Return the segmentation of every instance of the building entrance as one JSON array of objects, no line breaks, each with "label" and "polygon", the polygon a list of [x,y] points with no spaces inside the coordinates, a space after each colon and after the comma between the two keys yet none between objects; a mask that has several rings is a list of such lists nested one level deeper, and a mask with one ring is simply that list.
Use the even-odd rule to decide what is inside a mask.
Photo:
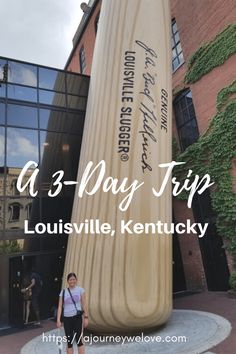
[{"label": "building entrance", "polygon": [[221,236],[217,233],[216,224],[216,216],[211,206],[211,201],[210,196],[208,191],[205,191],[202,195],[198,195],[194,198],[193,203],[193,209],[194,213],[195,221],[203,224],[209,223],[205,236],[199,239],[199,241],[208,289],[208,290],[213,291],[225,291],[229,289],[229,285],[228,281],[229,277],[229,271],[225,251],[223,247],[223,242]]},{"label": "building entrance", "polygon": [[30,277],[32,270],[35,270],[40,276],[42,280],[42,289],[39,298],[40,318],[43,319],[53,317],[57,306],[59,292],[60,292],[63,273],[64,261],[64,253],[59,252],[53,254],[23,255],[15,257],[11,257],[9,260],[9,321],[11,326],[22,326],[28,320],[29,323],[35,320],[35,315],[31,303],[28,304],[29,308],[29,315],[27,319],[27,306],[26,300],[21,291],[21,289],[27,287],[30,283]]}]

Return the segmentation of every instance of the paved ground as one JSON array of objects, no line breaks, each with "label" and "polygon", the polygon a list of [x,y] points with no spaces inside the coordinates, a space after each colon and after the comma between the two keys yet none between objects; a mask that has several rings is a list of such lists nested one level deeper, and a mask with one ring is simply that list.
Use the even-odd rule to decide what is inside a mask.
[{"label": "paved ground", "polygon": [[174,307],[177,309],[193,309],[201,311],[206,311],[220,315],[226,318],[231,323],[232,329],[230,335],[223,342],[212,348],[211,348],[210,352],[218,354],[232,354],[236,353],[236,300],[228,297],[227,293],[223,292],[206,292],[198,294],[179,298],[174,300]]},{"label": "paved ground", "polygon": [[[105,336],[98,336],[94,335],[93,337],[85,335],[84,339],[87,344],[86,349],[86,354],[131,354],[135,353],[140,354],[148,353],[175,354],[195,354],[204,353],[213,346],[219,343],[227,337],[231,331],[231,326],[229,321],[220,316],[207,312],[191,310],[173,310],[172,315],[165,326],[163,326],[154,332],[143,334],[141,333],[137,336],[128,336],[132,342],[127,343],[128,339],[126,336],[109,336],[108,342],[105,342]],[[60,348],[63,354],[66,353],[66,346],[59,342],[64,334],[54,330],[43,334],[35,338],[26,344],[21,350],[21,354],[54,354],[58,353]],[[62,345],[57,345],[57,341]],[[111,340],[113,344],[110,344]]]},{"label": "paved ground", "polygon": [[[174,300],[174,308],[179,309],[191,309],[201,311],[205,311],[217,314],[227,319],[231,324],[232,330],[229,336],[221,343],[210,349],[208,353],[223,354],[232,354],[236,353],[236,299],[232,299],[228,298],[227,293],[221,292],[207,292],[198,294],[181,297]],[[20,354],[21,348],[33,338],[39,336],[44,332],[50,331],[55,328],[55,323],[51,321],[42,321],[42,327],[33,328],[23,331],[16,332],[16,333],[3,336],[0,336],[0,354]]]}]

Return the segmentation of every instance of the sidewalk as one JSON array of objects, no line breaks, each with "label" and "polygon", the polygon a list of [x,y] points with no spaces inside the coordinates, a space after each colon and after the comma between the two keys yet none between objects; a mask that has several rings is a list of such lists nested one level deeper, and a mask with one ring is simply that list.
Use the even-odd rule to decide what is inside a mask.
[{"label": "sidewalk", "polygon": [[[236,344],[236,299],[231,299],[227,297],[227,293],[221,292],[207,292],[203,293],[180,297],[174,300],[174,309],[188,309],[200,311],[204,311],[220,315],[228,320],[231,324],[232,330],[229,336],[222,342],[209,350],[209,352],[219,354],[231,354],[235,352]],[[32,339],[42,334],[42,332],[46,332],[55,329],[55,322],[49,321],[43,321],[41,327],[37,327],[4,336],[0,336],[0,350],[1,354],[20,354],[20,351],[23,346]]]},{"label": "sidewalk", "polygon": [[223,342],[212,348],[210,351],[217,354],[231,354],[236,353],[236,299],[228,298],[227,292],[203,292],[205,293],[196,294],[179,298],[174,300],[174,309],[191,309],[201,311],[206,311],[217,314],[227,319],[231,323],[232,329],[230,335]]}]

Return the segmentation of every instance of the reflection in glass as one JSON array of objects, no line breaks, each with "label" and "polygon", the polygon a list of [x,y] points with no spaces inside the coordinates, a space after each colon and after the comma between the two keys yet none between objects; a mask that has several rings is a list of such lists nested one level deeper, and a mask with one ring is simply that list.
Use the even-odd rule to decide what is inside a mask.
[{"label": "reflection in glass", "polygon": [[67,116],[66,112],[62,111],[46,109],[40,109],[40,128],[55,131],[66,131],[67,129]]},{"label": "reflection in glass", "polygon": [[39,102],[45,104],[64,107],[66,106],[65,94],[56,93],[49,91],[39,90]]},{"label": "reflection in glass", "polygon": [[61,250],[66,249],[68,238],[68,236],[66,235],[62,235],[56,236],[56,240],[53,234],[48,236],[45,236],[41,238],[41,250],[47,250],[45,251],[58,249]]},{"label": "reflection in glass", "polygon": [[5,124],[5,104],[1,103],[0,104],[0,124]]},{"label": "reflection in glass", "polygon": [[5,221],[6,229],[14,229],[14,230],[18,229],[22,229],[24,225],[23,225],[25,217],[24,212],[24,197],[21,202],[20,198],[16,198],[10,199],[12,198],[7,198],[6,201],[6,210]]},{"label": "reflection in glass", "polygon": [[4,162],[5,148],[5,129],[4,127],[0,127],[0,166],[4,166]]},{"label": "reflection in glass", "polygon": [[6,95],[6,84],[8,77],[8,68],[6,60],[0,59],[0,97],[5,97]]},{"label": "reflection in glass", "polygon": [[1,240],[0,243],[0,254],[14,254],[12,253],[22,252],[24,242],[23,238],[22,240]]},{"label": "reflection in glass", "polygon": [[81,134],[83,130],[84,118],[84,112],[68,113],[61,111],[45,109],[40,109],[39,115],[40,117],[40,128],[42,129],[46,129],[50,131],[64,132],[73,133],[77,133]]},{"label": "reflection in glass", "polygon": [[19,196],[20,194],[19,190],[17,188],[17,178],[14,178],[14,176],[11,182],[11,187],[13,197],[14,196]]},{"label": "reflection in glass", "polygon": [[6,77],[6,69],[7,61],[3,59],[0,59],[0,82],[5,81]]},{"label": "reflection in glass", "polygon": [[[73,198],[69,197],[61,196],[51,198],[45,195],[42,199],[42,222],[45,223],[58,223],[59,219],[63,219],[63,222],[67,222],[70,220],[73,203]],[[59,235],[55,237],[60,237],[60,235]]]},{"label": "reflection in glass", "polygon": [[[42,191],[43,195],[47,195],[48,191],[52,188],[53,183],[52,176],[56,171],[60,170],[64,170],[64,175],[63,180],[75,181],[76,179],[79,156],[78,151],[80,151],[81,137],[77,135],[72,135],[60,133],[47,132],[41,132],[40,135],[41,157]],[[72,194],[74,190],[72,186],[64,186],[61,194],[65,195]]]},{"label": "reflection in glass", "polygon": [[10,85],[9,83],[8,88],[8,98],[13,99],[32,102],[37,102],[37,90],[32,88],[24,87],[16,85]]},{"label": "reflection in glass", "polygon": [[186,124],[179,130],[179,134],[181,142],[181,145],[184,151],[189,145],[190,145],[197,141],[199,136],[198,128],[197,125],[196,120],[191,120]]},{"label": "reflection in glass", "polygon": [[5,99],[6,93],[6,84],[4,84],[0,83],[0,97],[4,97]]},{"label": "reflection in glass", "polygon": [[37,128],[38,126],[37,113],[37,109],[32,107],[22,106],[20,105],[8,104],[7,109],[7,124],[10,125],[15,125],[24,127]]},{"label": "reflection in glass", "polygon": [[[4,213],[4,198],[0,197],[0,231],[4,230],[3,229]],[[1,234],[0,237],[1,239]]]},{"label": "reflection in glass", "polygon": [[68,107],[68,108],[82,110],[86,110],[87,98],[85,97],[81,97],[77,96],[67,95]]},{"label": "reflection in glass", "polygon": [[68,73],[66,74],[67,82],[67,93],[72,94],[83,96],[87,96],[88,95],[89,81],[90,80],[84,80],[84,78],[82,76]]},{"label": "reflection in glass", "polygon": [[[0,196],[3,196],[4,194],[4,189],[5,185],[4,183],[5,179],[4,174],[4,167],[0,166]],[[0,217],[1,219],[1,215]]]},{"label": "reflection in glass", "polygon": [[18,222],[20,219],[20,213],[21,207],[22,207],[20,203],[16,202],[14,202],[8,205],[9,219],[8,221],[11,222]]},{"label": "reflection in glass", "polygon": [[5,226],[6,230],[20,230],[24,229],[25,220],[27,220],[29,228],[30,229],[35,226],[35,224],[39,222],[40,218],[39,219],[40,212],[39,205],[39,198],[27,197],[22,197],[18,197],[10,198],[6,198],[6,205]]},{"label": "reflection in glass", "polygon": [[50,69],[44,68],[39,67],[39,87],[41,88],[53,90],[58,91],[65,92],[65,73],[58,71]]},{"label": "reflection in glass", "polygon": [[33,86],[37,86],[37,67],[30,65],[22,63],[20,63],[12,61],[8,61],[8,82],[17,83],[24,85]]},{"label": "reflection in glass", "polygon": [[7,128],[7,167],[23,167],[30,159],[38,163],[38,132],[33,130],[29,130],[17,128]]},{"label": "reflection in glass", "polygon": [[26,252],[39,251],[40,249],[40,239],[38,238],[35,238],[31,239],[22,239],[8,240],[4,240],[0,241],[0,254],[12,254]]},{"label": "reflection in glass", "polygon": [[[6,177],[6,185],[5,192],[7,196],[24,197],[28,197],[30,196],[29,192],[29,188],[27,187],[24,191],[20,192],[19,191],[16,186],[18,178],[21,172],[22,168],[13,167],[9,167],[7,168]],[[21,184],[25,185],[28,180],[34,171],[34,170],[33,166],[30,166],[30,167],[23,177],[23,183]],[[35,190],[38,190],[38,179],[36,179],[35,184]]]},{"label": "reflection in glass", "polygon": [[75,113],[68,113],[67,116],[67,131],[70,133],[75,133],[82,137],[83,128],[84,124],[85,113],[77,112]]}]

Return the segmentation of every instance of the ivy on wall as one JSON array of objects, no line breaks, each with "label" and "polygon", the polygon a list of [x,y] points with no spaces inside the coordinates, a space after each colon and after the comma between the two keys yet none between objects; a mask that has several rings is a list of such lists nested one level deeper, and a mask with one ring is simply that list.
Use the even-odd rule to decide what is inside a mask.
[{"label": "ivy on wall", "polygon": [[225,30],[220,33],[210,42],[205,44],[198,49],[192,56],[189,61],[188,66],[188,70],[185,77],[185,83],[193,83],[197,81],[204,75],[209,72],[214,68],[224,63],[232,54],[236,53],[236,24],[230,24]]},{"label": "ivy on wall", "polygon": [[[202,135],[197,142],[190,146],[182,153],[178,155],[177,161],[183,161],[187,163],[179,167],[175,167],[174,174],[179,180],[184,180],[189,169],[193,170],[193,175],[204,176],[207,172],[215,183],[211,190],[212,205],[217,214],[216,226],[219,234],[228,240],[228,247],[231,252],[235,267],[236,265],[236,195],[233,189],[233,181],[236,177],[232,176],[233,161],[236,157],[236,80],[232,84],[220,91],[217,97],[217,112],[205,134]],[[185,199],[186,195],[182,195],[182,199]],[[174,151],[176,148],[176,143],[174,143]]]}]

